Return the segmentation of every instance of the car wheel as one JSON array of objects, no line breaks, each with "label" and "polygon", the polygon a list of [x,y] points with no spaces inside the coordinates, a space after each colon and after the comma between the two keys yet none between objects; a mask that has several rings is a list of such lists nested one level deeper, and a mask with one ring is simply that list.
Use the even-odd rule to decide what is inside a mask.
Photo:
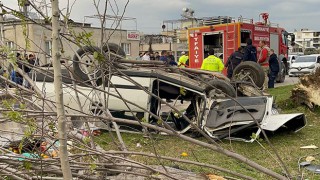
[{"label": "car wheel", "polygon": [[111,52],[116,54],[124,58],[126,57],[126,54],[124,50],[118,45],[114,43],[109,43],[105,44],[102,48],[103,50],[106,54],[106,59],[110,61],[113,61],[120,58],[110,54],[110,58],[108,52]]},{"label": "car wheel", "polygon": [[282,67],[280,72],[279,72],[277,77],[276,80],[277,83],[283,83],[285,80],[286,73],[285,68],[285,66],[283,62],[281,64]]},{"label": "car wheel", "polygon": [[217,79],[214,79],[209,81],[206,88],[205,89],[206,94],[207,92],[208,97],[212,97],[210,98],[217,97],[226,97],[225,94],[232,97],[236,97],[236,92],[233,86],[229,83],[225,81]]},{"label": "car wheel", "polygon": [[251,79],[253,82],[258,87],[262,88],[265,80],[265,76],[263,68],[257,63],[255,62],[250,61],[246,61],[241,63],[234,69],[232,80],[239,81],[246,81],[251,82]]},{"label": "car wheel", "polygon": [[97,77],[101,76],[101,72],[99,66],[100,66],[97,60],[95,60],[94,56],[94,52],[100,52],[100,50],[98,47],[92,46],[84,46],[77,50],[77,51],[73,58],[73,68],[74,72],[81,80],[86,81],[90,79],[89,77],[95,75],[93,76]]}]

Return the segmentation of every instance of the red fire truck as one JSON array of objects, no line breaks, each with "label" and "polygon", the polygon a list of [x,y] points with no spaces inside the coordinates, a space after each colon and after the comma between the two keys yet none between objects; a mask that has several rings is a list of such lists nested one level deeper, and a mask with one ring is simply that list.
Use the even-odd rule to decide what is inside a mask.
[{"label": "red fire truck", "polygon": [[276,82],[283,82],[285,78],[286,70],[284,62],[286,62],[288,51],[288,36],[291,35],[291,41],[294,42],[294,35],[289,33],[284,29],[275,24],[271,24],[268,20],[269,15],[266,13],[261,13],[259,19],[262,18],[263,22],[254,22],[253,19],[247,19],[240,17],[236,20],[232,18],[228,17],[202,18],[202,22],[203,26],[188,29],[189,59],[189,66],[192,68],[200,68],[204,58],[209,49],[213,48],[217,54],[223,55],[222,59],[225,63],[230,55],[240,47],[240,46],[245,47],[247,38],[251,38],[254,46],[258,47],[259,41],[261,40],[265,40],[268,46],[273,49],[278,56],[281,69]]}]

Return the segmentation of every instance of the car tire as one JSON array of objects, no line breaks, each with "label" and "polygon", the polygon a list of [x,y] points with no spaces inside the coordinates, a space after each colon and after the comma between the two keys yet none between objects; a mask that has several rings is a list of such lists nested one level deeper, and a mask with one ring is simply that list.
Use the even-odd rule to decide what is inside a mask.
[{"label": "car tire", "polygon": [[286,72],[285,68],[285,64],[282,62],[281,61],[281,65],[282,69],[281,67],[280,71],[277,76],[276,81],[278,83],[283,83],[285,80]]},{"label": "car tire", "polygon": [[[225,97],[225,94],[232,97],[236,97],[236,92],[233,86],[228,82],[218,79],[214,79],[209,81],[206,88],[205,89],[206,94],[210,97],[215,97],[213,96],[220,97]],[[215,89],[216,88],[224,93],[222,93],[220,92]],[[215,93],[217,94],[212,94]],[[215,91],[212,91],[213,90]]]},{"label": "car tire", "polygon": [[249,75],[257,87],[262,88],[265,80],[265,76],[263,68],[257,63],[252,61],[246,61],[241,63],[234,69],[233,73],[232,80],[239,81],[247,81],[251,82],[250,78],[245,77],[243,76],[247,73],[249,73]]},{"label": "car tire", "polygon": [[[92,46],[84,46],[79,49],[78,49],[76,53],[73,57],[73,68],[74,72],[80,79],[84,81],[88,81],[89,79],[90,74],[86,73],[84,69],[82,68],[86,67],[84,66],[89,67],[89,65],[84,65],[81,61],[83,57],[89,54],[89,55],[93,55],[95,51],[96,52],[100,52],[100,50],[98,47]],[[97,70],[91,74],[95,74],[96,77],[100,77],[101,76],[101,72],[100,70]],[[91,62],[85,62],[89,64]],[[92,60],[90,59],[89,59],[90,61]],[[81,59],[78,58],[80,57]]]},{"label": "car tire", "polygon": [[123,57],[124,59],[126,56],[126,54],[124,50],[118,45],[114,43],[108,43],[106,44],[102,47],[103,51],[107,54],[106,59],[110,61],[110,60],[113,61],[117,59],[119,59],[119,57],[117,57],[110,55],[111,60],[110,58],[109,60],[109,57],[108,52],[111,52]]}]

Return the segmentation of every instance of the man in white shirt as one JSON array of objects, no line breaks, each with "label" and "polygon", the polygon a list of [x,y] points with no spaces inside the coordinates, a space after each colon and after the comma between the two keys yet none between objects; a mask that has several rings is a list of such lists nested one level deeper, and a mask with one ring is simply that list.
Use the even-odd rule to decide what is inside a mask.
[{"label": "man in white shirt", "polygon": [[142,60],[150,60],[150,55],[148,54],[150,54],[147,50],[143,56],[142,55]]}]

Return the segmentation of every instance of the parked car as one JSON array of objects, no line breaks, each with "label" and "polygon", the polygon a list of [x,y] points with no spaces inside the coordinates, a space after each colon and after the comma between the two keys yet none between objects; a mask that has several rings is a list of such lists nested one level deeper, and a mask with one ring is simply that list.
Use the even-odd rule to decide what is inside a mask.
[{"label": "parked car", "polygon": [[291,68],[291,64],[297,59],[299,55],[288,55],[288,62],[287,60],[289,69]]},{"label": "parked car", "polygon": [[315,68],[319,68],[320,64],[320,54],[312,54],[314,55],[310,55],[300,56],[293,62],[289,71],[289,76],[298,76],[312,73],[313,72],[317,69]]},{"label": "parked car", "polygon": [[[232,136],[240,132],[247,131],[254,132],[258,135],[261,131],[257,127],[255,119],[260,123],[262,129],[269,131],[275,131],[282,127],[295,131],[299,130],[305,126],[306,122],[305,115],[300,113],[292,114],[280,114],[273,107],[273,97],[264,96],[246,97],[248,96],[237,97],[240,95],[238,85],[246,82],[238,81],[231,81],[220,73],[214,73],[202,70],[197,70],[185,68],[168,67],[144,66],[134,66],[136,67],[125,66],[114,70],[108,81],[110,85],[103,89],[102,83],[97,83],[95,87],[89,86],[90,78],[82,76],[87,73],[81,68],[77,68],[81,63],[75,64],[73,68],[75,76],[86,78],[76,83],[79,91],[79,99],[82,106],[79,106],[73,86],[69,79],[70,75],[66,70],[63,70],[63,79],[64,83],[63,88],[65,109],[67,113],[74,114],[83,113],[97,115],[101,115],[105,109],[104,105],[103,97],[109,90],[108,109],[114,117],[123,118],[134,120],[138,118],[153,124],[159,124],[159,117],[167,116],[163,120],[168,122],[176,130],[181,134],[193,129],[191,124],[187,121],[185,117],[189,118],[193,124],[197,126],[213,138],[221,139],[229,136],[231,131]],[[264,78],[262,68],[254,62],[247,62],[239,65],[235,71],[244,76],[252,76],[253,82],[263,83]],[[46,97],[54,101],[55,96],[53,80],[49,73],[38,71],[35,77],[36,86],[40,88],[45,87]],[[163,107],[161,100],[172,100],[175,102],[179,101],[182,105],[176,110]],[[83,57],[81,53],[74,58]],[[78,62],[82,59],[74,59],[74,62]],[[180,116],[178,112],[183,112],[184,116]],[[133,129],[139,129],[139,127],[130,127]],[[240,103],[235,103],[233,98]],[[99,82],[97,78],[94,82]]]}]

